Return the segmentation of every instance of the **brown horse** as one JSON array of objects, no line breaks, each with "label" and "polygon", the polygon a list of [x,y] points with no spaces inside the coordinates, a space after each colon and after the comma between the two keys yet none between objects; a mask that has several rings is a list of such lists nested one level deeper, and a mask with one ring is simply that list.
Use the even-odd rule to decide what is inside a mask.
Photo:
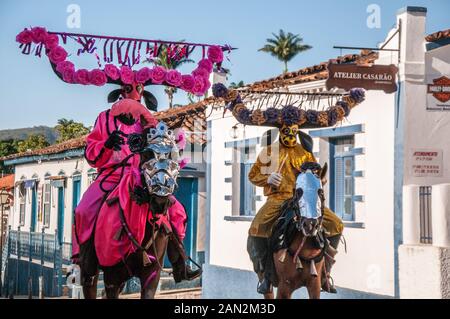
[{"label": "brown horse", "polygon": [[[325,198],[323,192],[322,185],[326,182],[325,177],[327,169],[327,164],[322,169],[318,163],[305,163],[296,181],[296,187],[293,198],[285,202],[282,208],[282,217],[274,228],[274,236],[270,240],[272,249],[275,274],[273,283],[277,288],[277,299],[289,299],[294,291],[301,287],[306,287],[310,299],[319,299],[322,285],[323,276],[325,276],[325,254],[328,248],[327,241],[323,233],[322,224]],[[280,244],[280,239],[288,241],[283,248]],[[273,298],[273,293],[265,295],[266,299]],[[279,249],[273,248],[278,245]],[[283,223],[285,228],[281,229]]]},{"label": "brown horse", "polygon": [[[136,243],[137,251],[127,256],[124,261],[116,265],[109,267],[99,266],[92,238],[80,247],[81,277],[83,285],[83,292],[86,299],[95,299],[97,296],[97,287],[98,273],[100,268],[103,270],[106,296],[109,299],[116,299],[124,287],[127,280],[134,276],[139,278],[141,286],[141,299],[150,299],[154,298],[159,281],[163,262],[170,234],[163,228],[159,229],[147,222],[146,224],[145,235],[141,243]],[[167,203],[168,198],[155,198],[152,212],[159,208],[163,208],[166,215],[168,209],[164,209]],[[154,261],[150,262],[148,255],[155,257]],[[87,274],[92,274],[94,271],[94,276]]]},{"label": "brown horse", "polygon": [[[94,299],[97,295],[97,285],[99,269],[103,269],[106,297],[110,299],[118,298],[125,285],[126,281],[132,277],[139,278],[141,286],[141,299],[148,299],[154,298],[159,281],[165,253],[168,243],[169,236],[173,235],[170,229],[162,222],[160,227],[156,222],[159,218],[166,218],[171,201],[169,196],[174,191],[179,170],[179,166],[176,159],[171,159],[176,149],[169,140],[173,133],[160,138],[156,136],[149,145],[139,152],[141,159],[141,177],[144,187],[134,187],[128,186],[130,198],[138,204],[147,203],[148,211],[131,212],[135,214],[143,213],[147,214],[151,213],[152,218],[146,218],[144,236],[140,242],[136,239],[130,230],[118,197],[113,197],[114,192],[110,193],[102,208],[109,212],[118,211],[122,227],[116,239],[123,237],[131,242],[134,247],[134,252],[130,253],[120,262],[113,266],[100,266],[97,255],[94,240],[95,233],[102,230],[97,227],[89,240],[80,246],[80,258],[81,280],[84,295],[86,299]],[[159,127],[153,134],[160,134],[165,131]],[[173,236],[175,240],[178,236]]]}]

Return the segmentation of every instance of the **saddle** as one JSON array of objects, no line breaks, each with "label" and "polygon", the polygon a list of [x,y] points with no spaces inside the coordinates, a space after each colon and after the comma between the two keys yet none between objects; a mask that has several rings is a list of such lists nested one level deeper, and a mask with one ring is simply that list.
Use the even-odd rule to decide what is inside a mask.
[{"label": "saddle", "polygon": [[[272,232],[272,234],[269,238],[269,249],[272,254],[282,249],[288,248],[291,244],[295,237],[298,232],[294,220],[296,214],[290,200],[287,200],[282,206],[281,210],[281,214],[275,223]],[[325,237],[323,231],[321,231],[313,238],[317,249],[322,249],[325,245]]]}]

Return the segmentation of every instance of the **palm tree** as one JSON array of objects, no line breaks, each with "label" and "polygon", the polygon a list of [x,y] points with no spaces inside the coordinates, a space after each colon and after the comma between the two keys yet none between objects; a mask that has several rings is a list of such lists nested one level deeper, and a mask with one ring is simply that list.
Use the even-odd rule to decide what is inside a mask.
[{"label": "palm tree", "polygon": [[272,33],[274,38],[269,38],[266,40],[267,44],[257,51],[269,53],[276,58],[284,63],[284,72],[286,73],[288,69],[287,63],[299,53],[308,50],[312,48],[312,46],[306,44],[302,44],[303,40],[299,34],[295,35],[290,32],[286,33],[281,28],[278,34]]},{"label": "palm tree", "polygon": [[[162,45],[159,52],[158,56],[154,59],[149,61],[152,62],[156,65],[161,66],[167,69],[177,69],[182,65],[186,63],[193,63],[194,61],[190,59],[185,56],[179,59],[170,58],[168,54],[168,45]],[[164,90],[168,97],[169,101],[169,108],[173,108],[173,97],[177,90],[175,87],[166,86]],[[178,41],[183,42],[184,40]]]}]

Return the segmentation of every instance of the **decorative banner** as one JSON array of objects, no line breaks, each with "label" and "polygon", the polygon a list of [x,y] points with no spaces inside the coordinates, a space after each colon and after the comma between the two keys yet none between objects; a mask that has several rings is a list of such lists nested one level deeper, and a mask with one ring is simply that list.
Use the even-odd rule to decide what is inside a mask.
[{"label": "decorative banner", "polygon": [[445,76],[443,76],[432,80],[433,82],[432,84],[428,84],[427,89],[427,110],[438,111],[450,111],[450,79]]},{"label": "decorative banner", "polygon": [[411,149],[411,175],[417,177],[441,177],[443,173],[443,151],[439,149]]},{"label": "decorative banner", "polygon": [[334,88],[341,88],[347,90],[347,91],[355,87],[360,87],[369,90],[381,90],[388,94],[397,91],[396,76],[398,69],[395,65],[384,65],[362,66],[355,64],[335,64],[331,63],[327,65],[329,74],[326,83],[327,90]]},{"label": "decorative banner", "polygon": [[[30,29],[26,28],[16,36],[16,40],[22,53],[28,55],[33,54],[39,57],[46,55],[51,63],[53,70],[64,82],[73,84],[103,86],[108,83],[123,85],[129,85],[136,83],[147,85],[163,85],[178,88],[197,96],[203,96],[211,86],[209,79],[215,65],[220,71],[224,57],[224,53],[235,49],[228,45],[215,45],[200,43],[179,42],[132,38],[48,31],[43,27],[34,27]],[[80,45],[75,55],[90,54],[95,56],[98,67],[91,70],[77,67],[69,60],[74,54],[70,54],[61,46],[67,44],[69,39]],[[172,66],[188,58],[196,48],[201,49],[201,60],[197,63],[197,67],[190,74],[182,74]],[[132,67],[145,62],[152,62],[154,66],[147,64],[138,70],[133,70]]]}]

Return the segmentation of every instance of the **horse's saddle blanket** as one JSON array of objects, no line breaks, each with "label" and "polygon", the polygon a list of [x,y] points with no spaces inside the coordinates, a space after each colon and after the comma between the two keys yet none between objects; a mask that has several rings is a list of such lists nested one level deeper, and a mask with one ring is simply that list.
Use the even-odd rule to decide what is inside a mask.
[{"label": "horse's saddle blanket", "polygon": [[[112,266],[122,261],[130,254],[137,250],[129,236],[133,236],[137,242],[142,243],[145,233],[147,222],[154,223],[160,228],[164,227],[167,233],[172,231],[169,219],[169,214],[153,216],[149,208],[149,204],[145,203],[140,205],[131,199],[129,190],[140,184],[140,177],[137,171],[131,170],[129,174],[125,174],[118,186],[110,194],[100,210],[95,228],[95,248],[100,266]],[[123,210],[123,215],[130,232],[128,235],[123,226],[119,210]]]}]

